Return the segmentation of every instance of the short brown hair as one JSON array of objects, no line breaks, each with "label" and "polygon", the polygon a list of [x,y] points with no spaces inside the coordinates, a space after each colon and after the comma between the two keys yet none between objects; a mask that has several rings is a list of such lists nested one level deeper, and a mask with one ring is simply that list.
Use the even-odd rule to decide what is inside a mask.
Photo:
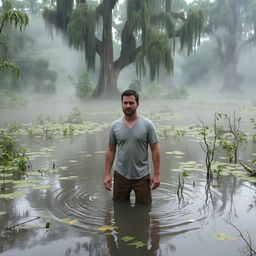
[{"label": "short brown hair", "polygon": [[129,89],[127,90],[126,90],[122,93],[121,97],[121,101],[123,101],[123,97],[126,96],[134,96],[137,103],[139,102],[139,96],[137,92],[133,90]]}]

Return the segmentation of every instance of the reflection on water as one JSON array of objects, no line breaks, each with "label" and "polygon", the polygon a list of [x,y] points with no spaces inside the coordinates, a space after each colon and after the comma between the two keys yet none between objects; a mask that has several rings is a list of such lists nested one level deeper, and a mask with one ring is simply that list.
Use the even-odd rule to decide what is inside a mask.
[{"label": "reflection on water", "polygon": [[[179,174],[176,170],[182,162],[193,161],[200,164],[204,164],[204,156],[199,144],[190,137],[176,138],[172,136],[161,139],[161,178],[162,182],[160,188],[153,191],[153,202],[151,206],[127,204],[113,204],[111,193],[105,190],[103,186],[104,158],[107,138],[107,129],[99,132],[67,138],[46,140],[41,138],[31,138],[20,136],[20,142],[27,145],[31,152],[39,152],[41,148],[45,148],[45,153],[33,158],[31,162],[33,170],[44,169],[51,169],[55,163],[55,171],[39,175],[30,175],[24,178],[30,180],[37,180],[39,184],[50,186],[44,189],[36,189],[34,184],[29,187],[16,187],[11,183],[7,185],[10,191],[21,191],[27,194],[12,200],[0,199],[0,211],[7,211],[6,215],[0,215],[0,251],[2,255],[73,255],[169,255],[205,255],[211,256],[222,255],[240,255],[245,243],[240,239],[236,230],[225,221],[229,219],[244,232],[248,231],[254,242],[256,231],[253,225],[256,214],[256,189],[254,185],[233,175],[215,177],[209,187],[206,181],[206,173],[199,170],[189,171],[189,177],[185,179],[183,197],[178,197],[177,191]],[[40,215],[40,219],[30,223],[38,228],[22,229],[22,228],[6,231],[5,228],[31,219]],[[237,241],[219,241],[210,237],[214,233],[224,233],[239,237]],[[241,153],[243,157],[249,159],[255,151],[255,145],[248,143]],[[175,150],[184,153],[179,155],[165,153]],[[45,226],[46,222],[51,222],[51,228],[46,231]]]}]

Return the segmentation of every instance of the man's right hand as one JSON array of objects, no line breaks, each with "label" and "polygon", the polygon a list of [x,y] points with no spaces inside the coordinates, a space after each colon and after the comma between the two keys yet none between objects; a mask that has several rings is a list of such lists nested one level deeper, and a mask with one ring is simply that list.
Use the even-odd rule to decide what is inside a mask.
[{"label": "man's right hand", "polygon": [[112,187],[112,182],[111,175],[105,175],[104,183],[105,187],[107,190],[111,191]]}]

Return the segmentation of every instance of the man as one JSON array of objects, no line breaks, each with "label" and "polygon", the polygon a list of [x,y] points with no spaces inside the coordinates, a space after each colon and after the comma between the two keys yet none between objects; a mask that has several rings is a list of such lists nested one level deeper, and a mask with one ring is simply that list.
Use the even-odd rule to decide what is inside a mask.
[{"label": "man", "polygon": [[[160,160],[159,139],[152,121],[144,117],[137,114],[137,109],[139,105],[139,96],[134,90],[125,90],[121,96],[121,103],[124,116],[112,123],[110,128],[108,148],[107,148],[105,164],[105,174],[104,185],[107,190],[111,190],[112,186],[112,181],[110,173],[115,157],[117,147],[117,155],[116,168],[114,174],[114,182],[113,201],[130,201],[130,193],[133,189],[135,193],[136,203],[150,204],[152,200],[151,189],[157,188],[160,184]],[[148,151],[148,145],[150,145],[154,171],[152,177],[150,178]]]}]

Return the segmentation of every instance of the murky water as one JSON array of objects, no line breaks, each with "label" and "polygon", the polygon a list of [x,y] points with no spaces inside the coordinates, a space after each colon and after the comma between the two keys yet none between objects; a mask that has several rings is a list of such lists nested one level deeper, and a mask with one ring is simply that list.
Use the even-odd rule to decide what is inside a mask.
[{"label": "murky water", "polygon": [[[17,186],[7,183],[9,191],[22,191],[25,195],[10,199],[0,199],[0,212],[6,210],[7,214],[0,216],[0,251],[2,255],[97,255],[206,255],[210,256],[221,255],[246,255],[247,249],[245,242],[239,237],[239,233],[229,222],[236,226],[247,238],[249,234],[255,249],[256,228],[254,224],[256,213],[256,190],[255,183],[251,183],[233,175],[214,176],[211,186],[207,188],[206,173],[199,169],[204,165],[204,154],[198,142],[191,136],[173,136],[161,137],[161,187],[153,191],[153,202],[151,207],[133,204],[134,195],[131,204],[113,204],[110,193],[103,188],[104,161],[107,136],[107,127],[100,131],[72,136],[49,139],[20,135],[20,144],[26,145],[30,152],[39,152],[31,161],[31,169],[38,173],[31,173],[23,178],[35,182],[30,186]],[[179,128],[199,122],[197,117],[211,123],[212,114],[217,110],[237,111],[248,119],[255,116],[255,108],[250,105],[232,103],[224,101],[210,105],[205,102],[177,102],[166,104],[152,103],[148,109],[147,103],[141,104],[141,112],[154,119],[156,126],[171,125]],[[118,101],[111,106],[106,103],[103,107],[92,102],[79,105],[82,110],[83,117],[92,121],[109,122],[121,114]],[[198,166],[188,172],[189,176],[185,181],[183,193],[178,193],[178,177],[181,172],[176,171],[180,163],[194,160]],[[18,120],[15,112],[9,112],[8,117],[3,117],[1,122],[30,122],[42,109],[38,108],[33,117],[22,119],[20,112]],[[244,160],[252,159],[256,147],[250,140],[239,155]],[[214,234],[231,236],[234,240],[226,238],[227,241],[215,239]],[[26,226],[9,230],[4,229],[27,221]],[[70,108],[60,108],[65,115],[74,104],[70,104]],[[41,174],[38,170],[52,169],[52,171]],[[47,222],[51,223],[51,229],[44,228]],[[244,126],[251,130],[247,122]],[[37,184],[46,186],[37,188]],[[50,110],[52,103],[47,103]]]}]

